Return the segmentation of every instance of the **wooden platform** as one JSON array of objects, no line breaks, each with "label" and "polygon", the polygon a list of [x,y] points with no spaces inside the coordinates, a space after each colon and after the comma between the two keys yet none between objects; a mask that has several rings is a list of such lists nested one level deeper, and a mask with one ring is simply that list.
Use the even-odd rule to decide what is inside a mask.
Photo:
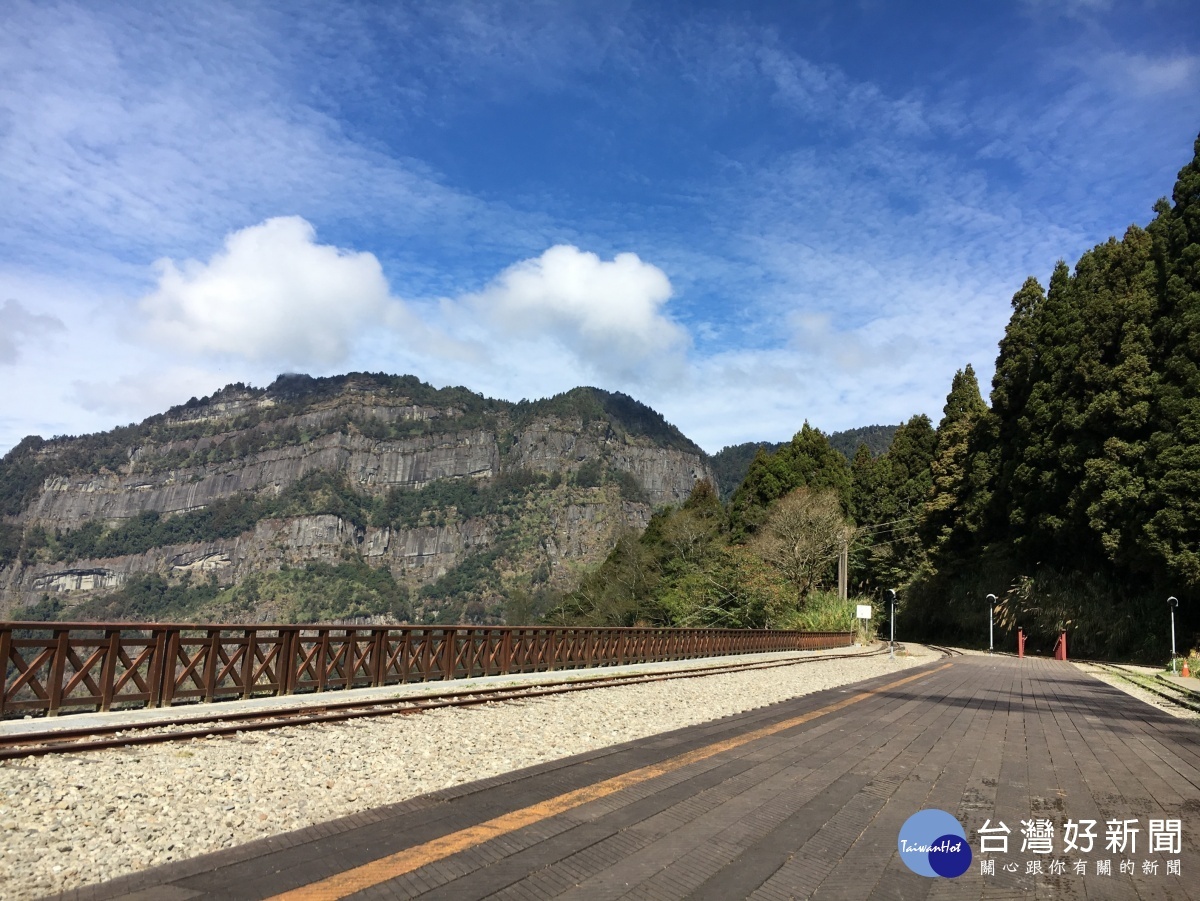
[{"label": "wooden platform", "polygon": [[[1157,711],[1063,663],[1047,660],[965,656],[694,727],[475,783],[74,892],[64,897],[84,899],[293,899],[496,898],[899,899],[948,898],[1163,899],[1200,898],[1200,727]],[[927,807],[949,811],[963,824],[975,858],[965,874],[955,879],[927,878],[909,871],[897,853],[898,834],[907,817]],[[1022,820],[1049,819],[1055,826],[1052,855],[1022,852]],[[1097,821],[1093,853],[1061,852],[1066,819]],[[1138,849],[1118,855],[1104,848],[1107,820],[1136,820]],[[1149,820],[1182,820],[1180,851],[1149,851]],[[1009,827],[1009,854],[981,854],[977,830],[989,821]],[[994,859],[995,875],[981,874],[981,860]],[[1113,875],[1096,874],[1102,860],[1110,860]],[[1134,874],[1119,872],[1123,861],[1133,861]],[[1051,873],[1053,861],[1061,861],[1066,872]]]}]

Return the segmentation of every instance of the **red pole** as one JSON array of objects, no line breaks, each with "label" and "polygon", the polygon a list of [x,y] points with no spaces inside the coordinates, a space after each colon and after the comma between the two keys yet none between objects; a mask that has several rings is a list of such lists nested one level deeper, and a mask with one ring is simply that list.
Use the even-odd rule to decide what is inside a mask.
[{"label": "red pole", "polygon": [[1018,627],[1018,657],[1023,659],[1025,648],[1025,635],[1022,628]]},{"label": "red pole", "polygon": [[1055,651],[1055,660],[1067,661],[1067,633],[1063,631],[1056,642]]}]

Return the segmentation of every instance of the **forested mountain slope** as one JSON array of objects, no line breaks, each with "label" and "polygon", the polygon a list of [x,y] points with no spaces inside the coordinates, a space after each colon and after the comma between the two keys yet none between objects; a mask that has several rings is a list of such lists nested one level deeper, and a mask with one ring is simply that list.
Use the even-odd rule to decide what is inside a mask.
[{"label": "forested mountain slope", "polygon": [[[747,442],[737,445],[727,446],[712,456],[710,461],[721,487],[721,498],[727,501],[745,477],[752,461],[760,449],[769,454],[777,452],[787,442]],[[899,426],[872,425],[832,433],[827,437],[830,445],[844,455],[847,460],[852,460],[860,447],[866,446],[874,457],[886,453]]]}]

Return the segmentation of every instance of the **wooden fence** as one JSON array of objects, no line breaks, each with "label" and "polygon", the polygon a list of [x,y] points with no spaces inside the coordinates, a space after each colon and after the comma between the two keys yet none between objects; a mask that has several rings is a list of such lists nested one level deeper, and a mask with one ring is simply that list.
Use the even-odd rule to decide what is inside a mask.
[{"label": "wooden fence", "polygon": [[851,645],[852,634],[762,630],[626,628],[418,626],[128,624],[124,623],[9,623],[0,623],[0,661],[4,661],[4,678],[0,693],[0,716],[59,713],[66,710],[150,707],[382,685],[662,661],[761,652],[833,648]]}]

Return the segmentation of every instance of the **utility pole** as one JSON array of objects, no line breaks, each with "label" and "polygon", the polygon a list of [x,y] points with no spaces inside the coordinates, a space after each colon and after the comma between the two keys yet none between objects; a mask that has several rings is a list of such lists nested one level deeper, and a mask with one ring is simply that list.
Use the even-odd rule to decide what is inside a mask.
[{"label": "utility pole", "polygon": [[895,612],[897,597],[897,592],[893,589],[888,589],[886,593],[890,609],[890,617],[891,621],[890,628],[889,655],[890,659],[894,659]]},{"label": "utility pole", "polygon": [[838,561],[838,595],[840,600],[844,601],[848,599],[848,534],[843,530],[841,548]]},{"label": "utility pole", "polygon": [[1179,603],[1176,597],[1172,596],[1168,598],[1168,604],[1170,609],[1171,631],[1171,653],[1172,671],[1175,672],[1176,658],[1175,623],[1174,616],[1175,610]]},{"label": "utility pole", "polygon": [[989,653],[994,653],[994,611],[998,598],[993,594],[987,595],[987,601],[989,605]]}]

